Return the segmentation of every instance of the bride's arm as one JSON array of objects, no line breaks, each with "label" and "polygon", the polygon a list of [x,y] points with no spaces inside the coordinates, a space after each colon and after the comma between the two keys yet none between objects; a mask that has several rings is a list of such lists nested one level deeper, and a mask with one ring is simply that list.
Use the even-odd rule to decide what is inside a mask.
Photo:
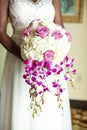
[{"label": "bride's arm", "polygon": [[6,31],[7,27],[8,15],[8,8],[9,0],[0,0],[0,43],[10,52],[16,56],[21,59],[20,48],[19,49],[18,45],[15,44],[12,40],[7,34]]},{"label": "bride's arm", "polygon": [[64,27],[62,17],[61,9],[61,5],[60,0],[53,0],[53,4],[55,9],[55,15],[54,22],[57,24],[63,25],[61,26]]}]

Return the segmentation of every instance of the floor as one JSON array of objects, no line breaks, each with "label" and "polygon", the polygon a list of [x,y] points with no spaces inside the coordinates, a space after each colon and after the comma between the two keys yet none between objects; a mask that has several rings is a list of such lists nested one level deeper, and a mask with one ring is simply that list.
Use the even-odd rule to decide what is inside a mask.
[{"label": "floor", "polygon": [[71,109],[72,118],[72,122],[73,130],[87,130],[87,110],[78,109],[74,108]]}]

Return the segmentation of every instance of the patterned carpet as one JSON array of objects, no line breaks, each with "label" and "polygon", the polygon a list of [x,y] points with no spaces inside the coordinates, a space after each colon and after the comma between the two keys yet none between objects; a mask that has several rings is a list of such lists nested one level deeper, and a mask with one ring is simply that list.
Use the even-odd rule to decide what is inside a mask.
[{"label": "patterned carpet", "polygon": [[72,122],[73,130],[87,130],[87,110],[78,109],[74,108],[72,108],[71,111],[72,118]]}]

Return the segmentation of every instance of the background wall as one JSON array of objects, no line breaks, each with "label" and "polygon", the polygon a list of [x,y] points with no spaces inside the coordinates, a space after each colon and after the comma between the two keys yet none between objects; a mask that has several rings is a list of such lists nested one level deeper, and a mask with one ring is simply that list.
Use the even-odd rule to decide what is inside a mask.
[{"label": "background wall", "polygon": [[[73,40],[72,44],[71,53],[70,51],[70,56],[75,58],[75,67],[77,70],[76,81],[75,85],[76,83],[76,89],[75,89],[71,87],[69,87],[69,93],[70,99],[87,100],[87,79],[86,81],[87,73],[87,52],[86,54],[87,50],[86,51],[87,47],[87,0],[84,0],[84,5],[83,18],[83,22],[81,23],[65,23],[64,25],[67,30],[71,32]],[[1,82],[3,69],[4,67],[5,58],[6,54],[6,50],[0,45],[0,84]],[[8,34],[11,35],[12,33],[12,29],[10,25],[10,22],[8,25]]]},{"label": "background wall", "polygon": [[70,87],[69,90],[69,94],[71,99],[78,99],[87,100],[87,78],[86,80],[87,74],[87,0],[84,0],[84,4],[83,17],[83,22],[81,23],[72,23],[68,24],[70,23],[65,24],[65,27],[71,32],[73,40],[72,45],[71,51],[70,53],[71,57],[75,57],[75,68],[77,69],[76,82],[76,89],[74,89]]}]

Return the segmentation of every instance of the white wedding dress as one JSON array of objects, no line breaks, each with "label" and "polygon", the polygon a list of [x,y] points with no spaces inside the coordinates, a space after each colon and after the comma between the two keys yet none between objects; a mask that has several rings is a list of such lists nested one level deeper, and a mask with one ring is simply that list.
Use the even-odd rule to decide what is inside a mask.
[{"label": "white wedding dress", "polygon": [[[41,116],[36,116],[33,120],[32,116],[31,111],[32,110],[28,109],[29,103],[29,92],[28,94],[29,89],[22,76],[23,76],[24,70],[24,65],[21,60],[20,60],[9,52],[7,52],[7,54],[4,71],[2,83],[1,98],[1,126],[0,130],[72,130],[71,123],[69,100],[67,87],[67,82],[63,80],[62,75],[61,76],[61,80],[62,84],[66,89],[63,94],[62,97],[63,101],[64,111],[58,108],[58,103],[53,95],[47,95],[45,104],[43,106],[43,110],[40,115]],[[9,13],[11,20],[13,28],[13,34],[12,39],[19,45],[21,44],[22,36],[22,32],[27,25],[34,19],[39,19],[37,18],[44,20],[53,21],[55,15],[55,11],[53,6],[52,4],[52,0],[43,0],[39,1],[39,0],[35,3],[29,0],[10,0],[9,5]]]}]

